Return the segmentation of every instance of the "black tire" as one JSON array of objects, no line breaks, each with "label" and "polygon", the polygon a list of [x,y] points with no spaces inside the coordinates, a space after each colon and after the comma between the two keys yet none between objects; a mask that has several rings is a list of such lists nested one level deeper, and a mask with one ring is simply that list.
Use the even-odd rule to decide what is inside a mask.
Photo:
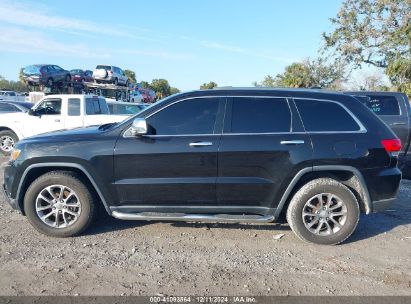
[{"label": "black tire", "polygon": [[[0,131],[0,153],[7,156],[11,154],[12,149],[17,142],[18,141],[18,137],[17,136],[13,131],[9,130],[2,130],[4,131]],[[10,138],[12,141],[12,143],[11,144],[10,142]]]},{"label": "black tire", "polygon": [[[293,231],[298,237],[304,241],[325,245],[335,245],[341,243],[351,236],[357,226],[359,219],[360,211],[358,202],[354,194],[344,185],[335,180],[328,178],[320,178],[309,182],[300,188],[293,197],[287,209],[287,221]],[[306,204],[318,194],[330,194],[339,198],[344,206],[345,214],[345,218],[340,223],[342,227],[337,227],[333,222],[326,220],[332,225],[331,229],[332,233],[320,235],[309,230],[304,223],[303,216],[303,211],[307,208]],[[321,208],[317,208],[315,213],[320,213],[313,217],[309,216],[308,220],[313,219],[309,224],[314,222],[321,223]],[[326,228],[325,217],[323,217],[324,223],[321,227]],[[335,215],[342,209],[337,209]],[[337,217],[337,221],[343,219]],[[313,227],[315,228],[321,225],[319,224]],[[325,197],[321,196],[322,200]],[[333,204],[338,205],[335,202]]]},{"label": "black tire", "polygon": [[118,83],[118,78],[115,78],[114,81],[114,85],[116,85],[117,87]]},{"label": "black tire", "polygon": [[129,85],[129,80],[127,80],[125,85],[128,89]]},{"label": "black tire", "polygon": [[[24,210],[29,221],[36,230],[48,236],[57,237],[70,237],[78,235],[88,228],[91,223],[92,223],[96,208],[94,199],[92,194],[84,183],[73,173],[61,171],[55,171],[45,174],[36,179],[29,187],[24,198]],[[81,211],[76,221],[67,227],[61,228],[55,228],[48,225],[42,221],[36,211],[36,200],[38,195],[47,187],[52,186],[53,185],[61,185],[69,188],[73,190],[79,199],[81,206]]]},{"label": "black tire", "polygon": [[71,82],[71,77],[68,73],[65,78],[66,83],[67,82]]}]

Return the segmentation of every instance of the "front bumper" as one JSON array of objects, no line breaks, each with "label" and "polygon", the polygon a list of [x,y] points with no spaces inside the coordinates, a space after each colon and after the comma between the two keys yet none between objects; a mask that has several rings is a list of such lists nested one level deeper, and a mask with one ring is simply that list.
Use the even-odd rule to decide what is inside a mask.
[{"label": "front bumper", "polygon": [[20,206],[19,205],[16,199],[11,198],[7,191],[5,184],[3,184],[2,187],[2,191],[3,197],[9,204],[12,208],[21,212]]}]

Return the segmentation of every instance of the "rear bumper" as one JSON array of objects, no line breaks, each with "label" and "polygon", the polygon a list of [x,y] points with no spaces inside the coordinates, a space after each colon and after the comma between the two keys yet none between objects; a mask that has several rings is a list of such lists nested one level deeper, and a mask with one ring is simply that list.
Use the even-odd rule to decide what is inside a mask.
[{"label": "rear bumper", "polygon": [[381,170],[382,169],[376,170],[372,169],[365,172],[363,172],[367,185],[371,200],[371,212],[376,212],[381,211],[391,206],[396,199],[402,177],[401,171],[397,168],[388,168]]}]

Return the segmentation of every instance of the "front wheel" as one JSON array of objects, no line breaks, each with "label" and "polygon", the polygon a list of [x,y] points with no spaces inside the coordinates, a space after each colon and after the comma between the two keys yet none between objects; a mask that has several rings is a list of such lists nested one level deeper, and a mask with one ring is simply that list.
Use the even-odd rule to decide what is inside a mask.
[{"label": "front wheel", "polygon": [[17,143],[18,139],[17,135],[13,132],[9,130],[3,130],[5,131],[0,131],[0,152],[4,155],[9,155],[13,149],[15,144]]},{"label": "front wheel", "polygon": [[335,180],[328,178],[320,178],[309,182],[297,191],[291,201],[287,210],[287,221],[294,233],[302,240],[318,244],[329,245],[335,245],[340,243],[347,239],[355,230],[359,220],[360,211],[357,199],[351,191],[344,185]]},{"label": "front wheel", "polygon": [[69,172],[55,171],[43,175],[38,178],[29,186],[24,199],[24,209],[29,220],[33,227],[40,232],[46,235],[56,237],[68,237],[77,235],[84,231],[92,222],[95,211],[95,204],[91,193],[83,182],[75,175]]}]

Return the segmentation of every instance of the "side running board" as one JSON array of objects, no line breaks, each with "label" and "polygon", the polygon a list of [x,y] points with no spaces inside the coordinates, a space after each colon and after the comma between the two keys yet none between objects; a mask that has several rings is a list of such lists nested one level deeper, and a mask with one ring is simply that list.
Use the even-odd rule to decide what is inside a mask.
[{"label": "side running board", "polygon": [[241,222],[254,223],[266,223],[274,221],[275,217],[271,215],[267,215],[263,216],[259,215],[241,215],[219,214],[193,214],[171,213],[156,213],[152,212],[132,213],[126,213],[115,211],[111,212],[113,217],[124,220],[128,220],[169,221],[185,221],[208,222],[233,222],[237,223]]}]

